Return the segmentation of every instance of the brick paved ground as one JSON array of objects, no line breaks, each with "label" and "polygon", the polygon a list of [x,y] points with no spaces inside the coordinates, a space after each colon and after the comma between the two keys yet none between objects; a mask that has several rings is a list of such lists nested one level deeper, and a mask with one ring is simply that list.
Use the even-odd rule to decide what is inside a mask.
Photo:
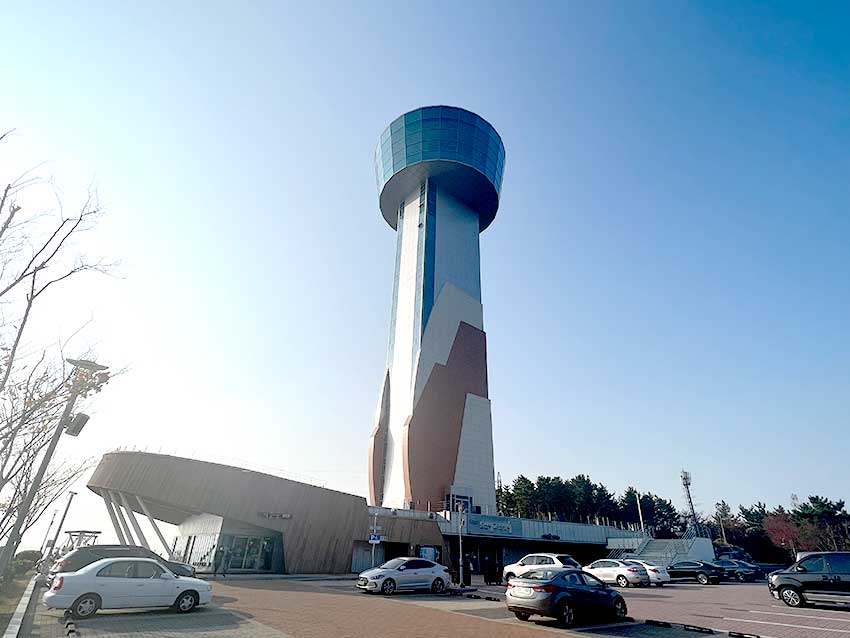
[{"label": "brick paved ground", "polygon": [[[507,612],[503,602],[416,594],[401,594],[388,598],[366,595],[354,590],[353,581],[317,580],[309,581],[277,580],[215,582],[213,605],[186,616],[163,610],[136,612],[103,612],[77,625],[84,638],[139,636],[146,638],[365,638],[458,638],[484,636],[491,638],[550,638],[554,635],[590,638],[587,634],[648,638],[679,638],[683,632],[650,629],[643,625],[608,627],[585,625],[571,632],[560,629],[550,621],[520,622]],[[850,611],[821,608],[791,609],[770,598],[765,583],[706,586],[678,584],[661,588],[621,590],[632,616],[641,620],[647,618],[760,635],[765,638],[850,638]],[[39,608],[32,638],[59,638],[64,636],[60,613]],[[499,597],[504,588],[482,588],[478,594]]]},{"label": "brick paved ground", "polygon": [[[265,626],[239,613],[214,606],[205,606],[189,614],[178,614],[169,610],[119,611],[101,611],[90,619],[76,622],[76,629],[83,638],[131,637],[138,638],[289,638],[285,633]],[[31,632],[27,638],[66,638],[65,626],[62,612],[47,609],[39,603]]]}]

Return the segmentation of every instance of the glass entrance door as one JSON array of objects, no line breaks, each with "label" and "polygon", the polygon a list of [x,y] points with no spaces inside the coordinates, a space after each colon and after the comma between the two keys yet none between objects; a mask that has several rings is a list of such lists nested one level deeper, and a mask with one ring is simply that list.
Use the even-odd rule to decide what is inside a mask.
[{"label": "glass entrance door", "polygon": [[248,538],[243,536],[234,536],[231,548],[229,569],[242,569],[245,556]]},{"label": "glass entrance door", "polygon": [[260,555],[261,538],[257,537],[251,537],[247,539],[247,545],[245,553],[245,557],[243,565],[243,569],[249,569],[253,570],[258,569],[258,559]]}]

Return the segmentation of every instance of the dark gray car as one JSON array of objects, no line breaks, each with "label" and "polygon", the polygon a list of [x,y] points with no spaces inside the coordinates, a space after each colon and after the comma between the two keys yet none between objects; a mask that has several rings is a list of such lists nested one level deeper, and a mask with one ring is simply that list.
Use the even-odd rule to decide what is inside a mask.
[{"label": "dark gray car", "polygon": [[513,612],[518,619],[527,621],[532,614],[558,619],[565,627],[574,624],[576,616],[603,616],[623,618],[627,615],[627,606],[622,596],[593,575],[574,569],[548,570],[544,568],[526,572],[522,577],[513,579],[508,583],[506,593],[506,603],[508,610]]}]

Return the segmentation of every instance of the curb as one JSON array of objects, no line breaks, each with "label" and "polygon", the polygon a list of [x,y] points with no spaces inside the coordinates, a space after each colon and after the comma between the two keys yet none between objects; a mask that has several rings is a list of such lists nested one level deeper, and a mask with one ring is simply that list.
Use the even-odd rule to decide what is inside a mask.
[{"label": "curb", "polygon": [[32,600],[38,575],[34,575],[25,589],[4,633],[1,638],[18,638],[23,621],[30,604]]}]

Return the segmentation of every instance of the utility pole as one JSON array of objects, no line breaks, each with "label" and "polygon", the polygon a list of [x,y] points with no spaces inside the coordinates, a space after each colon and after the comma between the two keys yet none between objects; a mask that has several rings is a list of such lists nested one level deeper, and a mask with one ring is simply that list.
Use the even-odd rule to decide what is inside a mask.
[{"label": "utility pole", "polygon": [[72,501],[76,493],[72,491],[69,491],[69,497],[66,506],[55,533],[52,543],[51,548],[51,552],[55,547],[57,542],[63,525]]},{"label": "utility pole", "polygon": [[58,510],[54,509],[47,529],[41,546],[41,550],[42,556],[44,553],[44,549],[53,523]]},{"label": "utility pole", "polygon": [[642,514],[641,504],[640,499],[640,494],[637,492],[635,492],[635,495],[639,517],[641,530],[642,533],[645,533],[644,520]]},{"label": "utility pole", "polygon": [[718,511],[717,516],[717,518],[719,523],[722,539],[723,544],[728,544],[722,517],[720,513]]},{"label": "utility pole", "polygon": [[691,494],[690,488],[692,481],[690,472],[688,472],[683,469],[681,472],[681,478],[685,494],[690,510],[695,528],[697,527],[698,523],[694,505]]}]

